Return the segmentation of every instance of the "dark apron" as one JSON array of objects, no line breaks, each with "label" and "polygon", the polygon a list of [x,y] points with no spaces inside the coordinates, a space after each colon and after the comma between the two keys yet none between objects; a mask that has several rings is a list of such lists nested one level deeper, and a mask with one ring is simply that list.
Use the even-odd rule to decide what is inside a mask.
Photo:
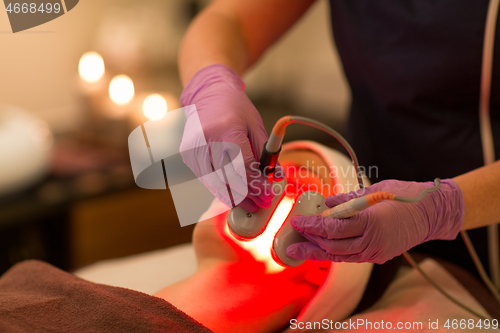
[{"label": "dark apron", "polygon": [[[352,93],[352,102],[346,135],[357,154],[361,165],[372,172],[369,176],[373,182],[389,179],[421,181],[432,181],[435,177],[450,178],[484,165],[479,128],[479,97],[483,40],[488,1],[482,0],[445,0],[441,1],[419,0],[412,1],[394,0],[330,0],[333,34]],[[497,29],[493,67],[491,114],[496,156],[500,157],[500,33]],[[453,242],[435,241],[419,246],[415,250],[436,255],[457,263],[473,271],[473,265],[462,242],[459,238]],[[469,232],[484,263],[488,264],[485,227]],[[377,166],[378,174],[374,171]]]}]

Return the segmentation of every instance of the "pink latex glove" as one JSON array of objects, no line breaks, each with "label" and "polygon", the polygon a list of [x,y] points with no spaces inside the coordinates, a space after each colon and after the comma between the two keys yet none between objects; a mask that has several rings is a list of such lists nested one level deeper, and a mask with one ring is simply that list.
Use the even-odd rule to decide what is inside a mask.
[{"label": "pink latex glove", "polygon": [[[442,180],[439,190],[426,194],[421,201],[414,203],[406,203],[394,201],[382,201],[347,219],[324,218],[315,216],[295,216],[291,221],[292,226],[311,242],[296,243],[287,248],[287,254],[291,257],[302,260],[307,259],[341,262],[368,262],[381,264],[405,252],[415,246],[427,241],[439,239],[444,240],[454,240],[462,227],[464,216],[464,201],[462,191],[452,179]],[[383,191],[406,197],[413,197],[418,195],[423,189],[432,187],[435,183],[429,182],[423,183],[392,180],[386,180],[363,189],[345,194],[327,197],[325,202],[328,207],[333,207],[354,198],[375,192]]]},{"label": "pink latex glove", "polygon": [[[245,168],[234,166],[234,172],[227,177],[231,177],[229,182],[234,202],[246,210],[254,213],[258,206],[268,208],[274,195],[270,183],[258,168],[258,160],[268,136],[265,130],[260,114],[244,92],[244,84],[240,77],[229,67],[221,64],[215,64],[206,67],[197,72],[185,87],[180,100],[182,106],[195,105],[199,119],[199,124],[193,108],[185,108],[187,119],[181,145],[181,154],[184,162],[215,196],[231,208],[231,199],[228,195],[226,184],[227,182],[221,172],[217,179],[212,178],[208,179],[201,177],[220,169],[235,159],[241,149]],[[278,166],[275,173],[277,179],[283,178],[283,170]],[[244,200],[241,195],[247,187],[249,191]],[[202,132],[195,129],[201,122]],[[210,148],[203,146],[206,142]],[[239,186],[233,186],[237,181]],[[247,180],[245,185],[243,177]]]}]

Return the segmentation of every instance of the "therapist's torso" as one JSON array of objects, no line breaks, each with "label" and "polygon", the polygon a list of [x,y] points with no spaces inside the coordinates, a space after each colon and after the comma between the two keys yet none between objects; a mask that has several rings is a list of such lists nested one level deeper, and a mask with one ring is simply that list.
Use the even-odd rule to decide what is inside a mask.
[{"label": "therapist's torso", "polygon": [[[404,180],[427,181],[436,177],[447,178],[456,176],[482,165],[483,161],[479,130],[479,118],[478,111],[483,40],[488,1],[480,0],[413,0],[331,0],[332,25],[336,44],[352,91],[352,103],[348,129],[348,136],[362,164],[366,166],[378,166],[378,179],[372,174],[373,181],[389,178]],[[500,42],[500,33],[497,33],[493,70],[491,112],[497,155],[500,154]]]},{"label": "therapist's torso", "polygon": [[[487,0],[375,0],[330,0],[333,34],[352,93],[352,102],[347,131],[347,137],[357,154],[361,164],[369,170],[372,182],[390,178],[399,180],[430,181],[436,177],[450,178],[484,165],[479,128],[479,99],[483,40],[488,4]],[[491,92],[491,117],[497,158],[500,154],[500,34],[497,28]],[[473,269],[461,240],[447,245],[424,244],[419,250],[439,255]],[[471,236],[484,262],[486,254],[485,230],[471,231]]]}]

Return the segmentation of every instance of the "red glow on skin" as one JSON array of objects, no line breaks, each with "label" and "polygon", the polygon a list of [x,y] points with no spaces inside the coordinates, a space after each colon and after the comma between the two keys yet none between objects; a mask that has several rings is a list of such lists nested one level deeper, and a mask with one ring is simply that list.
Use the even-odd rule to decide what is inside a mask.
[{"label": "red glow on skin", "polygon": [[[294,198],[286,196],[279,203],[268,224],[264,232],[255,238],[249,241],[242,241],[236,240],[236,243],[251,254],[254,259],[265,264],[266,269],[266,273],[278,273],[285,269],[276,263],[272,257],[271,252],[271,248],[276,234],[294,206]],[[228,228],[226,226],[226,232],[228,232]]]},{"label": "red glow on skin", "polygon": [[[265,267],[266,273],[270,274],[279,273],[286,268],[277,263],[272,256],[271,251],[275,236],[290,213],[298,196],[305,191],[314,190],[325,195],[321,181],[317,176],[309,171],[304,178],[294,170],[300,166],[290,163],[282,163],[282,167],[284,168],[287,182],[286,194],[278,205],[269,222],[264,232],[255,238],[249,241],[240,241],[230,234],[227,224],[224,229],[225,234],[233,239],[238,246],[245,250],[258,262],[264,263]],[[311,280],[323,280],[325,276],[320,272],[321,277],[311,275]]]},{"label": "red glow on skin", "polygon": [[[275,263],[271,255],[271,248],[276,233],[289,215],[297,196],[308,188],[303,184],[318,184],[318,178],[310,174],[305,178],[298,179],[287,176],[288,187],[287,194],[278,205],[265,231],[253,240],[246,242],[235,239],[230,233],[227,224],[227,214],[222,214],[214,218],[207,228],[197,228],[199,240],[197,244],[206,259],[223,258],[214,268],[204,271],[203,284],[195,293],[197,298],[201,299],[217,297],[217,302],[208,302],[205,306],[217,313],[217,323],[227,323],[227,332],[233,332],[229,328],[236,324],[245,332],[258,332],[265,326],[267,331],[279,331],[288,324],[290,319],[297,316],[323,283],[331,266],[331,262],[314,262],[308,260],[298,267],[283,267]],[[195,312],[192,316],[209,327],[214,316],[210,314],[205,318]],[[210,237],[214,237],[218,247],[214,247]],[[287,164],[281,164],[287,170]],[[211,286],[208,290],[205,283]],[[225,331],[218,326],[220,332]],[[194,284],[190,288],[197,288]]]},{"label": "red glow on skin", "polygon": [[[272,274],[267,274],[260,263],[256,262],[245,261],[240,263],[218,266],[213,280],[209,277],[207,283],[212,286],[209,295],[217,295],[218,300],[215,304],[225,304],[220,308],[211,309],[217,313],[218,321],[227,323],[228,327],[236,325],[240,327],[245,327],[244,332],[257,332],[262,331],[262,327],[266,327],[266,331],[278,332],[289,322],[290,318],[296,317],[318,290],[318,285],[310,282],[306,277],[312,270],[318,270],[316,263],[308,262],[298,267],[284,269],[280,272]],[[198,295],[204,295],[207,290],[200,290]],[[194,317],[204,323],[203,318]],[[207,307],[213,307],[213,304],[207,304]],[[232,304],[229,308],[226,304]]]}]

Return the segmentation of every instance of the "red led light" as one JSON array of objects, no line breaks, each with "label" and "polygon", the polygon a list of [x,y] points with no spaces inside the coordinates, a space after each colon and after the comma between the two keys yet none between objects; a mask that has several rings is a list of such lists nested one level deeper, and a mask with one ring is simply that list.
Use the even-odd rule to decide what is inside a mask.
[{"label": "red led light", "polygon": [[275,236],[287,218],[294,206],[296,198],[304,191],[312,190],[313,189],[323,194],[323,184],[314,173],[309,173],[302,175],[295,171],[300,167],[292,163],[282,163],[287,179],[286,194],[279,203],[270,219],[265,231],[254,239],[243,241],[230,232],[227,223],[225,227],[225,233],[231,237],[242,248],[249,252],[256,261],[263,262],[265,265],[267,273],[277,273],[282,271],[286,268],[276,262],[278,261],[272,255],[272,248]]},{"label": "red led light", "polygon": [[[271,254],[271,248],[276,234],[288,216],[294,205],[294,198],[285,195],[278,205],[269,222],[264,232],[255,238],[249,241],[241,241],[236,239],[237,244],[250,253],[254,259],[265,264],[267,274],[268,273],[277,273],[281,271],[285,268],[277,264]],[[226,233],[229,234],[228,228],[226,225]]]}]

